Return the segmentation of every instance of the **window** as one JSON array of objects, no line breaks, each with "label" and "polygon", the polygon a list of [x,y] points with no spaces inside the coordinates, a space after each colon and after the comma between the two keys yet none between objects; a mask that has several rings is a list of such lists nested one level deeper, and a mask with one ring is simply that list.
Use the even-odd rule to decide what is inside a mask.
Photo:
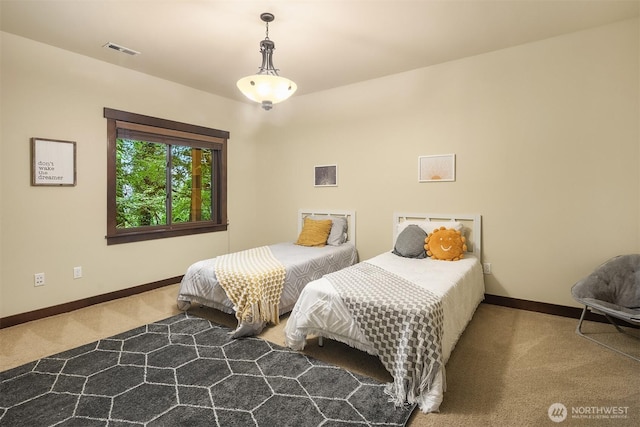
[{"label": "window", "polygon": [[176,122],[105,108],[104,115],[107,120],[108,146],[107,175],[107,244],[114,244],[226,230],[227,226],[226,144],[229,137],[229,132]]}]

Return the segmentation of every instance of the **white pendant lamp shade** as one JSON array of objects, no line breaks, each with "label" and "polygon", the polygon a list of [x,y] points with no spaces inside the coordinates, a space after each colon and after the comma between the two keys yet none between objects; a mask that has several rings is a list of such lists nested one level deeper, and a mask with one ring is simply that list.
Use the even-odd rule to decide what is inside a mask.
[{"label": "white pendant lamp shade", "polygon": [[273,67],[273,52],[275,49],[275,43],[268,38],[268,24],[275,19],[274,15],[270,13],[263,13],[260,17],[266,24],[266,38],[260,42],[260,51],[262,55],[262,63],[259,69],[258,73],[242,78],[237,82],[237,86],[242,93],[250,100],[260,103],[265,110],[270,110],[272,106],[287,99],[295,93],[297,86],[293,81],[278,75],[278,70]]},{"label": "white pendant lamp shade", "polygon": [[287,99],[295,93],[297,86],[293,81],[277,75],[259,74],[255,74],[241,79],[237,82],[237,86],[244,95],[249,99],[255,102],[261,103],[263,107],[268,110],[267,106],[279,103]]}]

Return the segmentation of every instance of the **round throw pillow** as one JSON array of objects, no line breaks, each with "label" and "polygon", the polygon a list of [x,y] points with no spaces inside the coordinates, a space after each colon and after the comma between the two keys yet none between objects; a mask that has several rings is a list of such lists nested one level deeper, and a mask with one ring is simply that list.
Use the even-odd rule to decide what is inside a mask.
[{"label": "round throw pillow", "polygon": [[441,227],[433,231],[425,240],[424,248],[427,252],[427,255],[435,259],[453,261],[462,259],[467,248],[465,243],[466,239],[462,236],[460,231],[450,228]]},{"label": "round throw pillow", "polygon": [[426,258],[424,243],[427,234],[421,227],[412,224],[406,227],[397,237],[395,246],[392,252],[393,253],[399,256],[409,258],[417,258],[419,259]]}]

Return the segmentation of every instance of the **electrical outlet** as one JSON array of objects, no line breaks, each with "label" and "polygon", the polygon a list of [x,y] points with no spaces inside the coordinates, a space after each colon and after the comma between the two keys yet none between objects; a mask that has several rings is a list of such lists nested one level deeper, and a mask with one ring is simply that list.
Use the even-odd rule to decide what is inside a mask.
[{"label": "electrical outlet", "polygon": [[488,275],[492,273],[492,267],[491,263],[483,263],[483,273],[487,275]]},{"label": "electrical outlet", "polygon": [[41,286],[45,285],[45,273],[38,273],[34,274],[34,286]]},{"label": "electrical outlet", "polygon": [[82,267],[80,266],[73,268],[73,275],[74,279],[77,279],[82,277]]}]

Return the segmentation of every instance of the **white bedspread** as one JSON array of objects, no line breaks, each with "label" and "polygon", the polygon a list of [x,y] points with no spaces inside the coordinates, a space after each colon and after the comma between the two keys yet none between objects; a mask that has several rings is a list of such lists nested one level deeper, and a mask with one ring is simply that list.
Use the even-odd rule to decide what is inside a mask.
[{"label": "white bedspread", "polygon": [[[306,284],[321,277],[325,274],[344,268],[357,262],[357,252],[353,243],[347,242],[339,246],[309,247],[297,245],[291,242],[269,245],[275,258],[283,264],[286,270],[285,282],[279,305],[279,313],[283,314],[291,311]],[[192,303],[201,304],[231,314],[235,313],[234,306],[218,282],[215,273],[215,258],[195,262],[189,267],[182,280],[177,299],[178,307],[183,310],[187,310]]]},{"label": "white bedspread", "polygon": [[[442,297],[444,324],[442,348],[444,362],[446,363],[458,339],[471,319],[475,310],[484,297],[484,281],[481,265],[477,258],[469,255],[458,261],[442,261],[430,259],[416,259],[404,258],[387,252],[366,261],[396,274]],[[285,330],[285,341],[288,346],[297,350],[302,350],[306,344],[306,335],[318,335],[339,341],[372,354],[377,355],[372,345],[367,340],[341,299],[338,293],[325,278],[310,283],[305,287],[289,317]],[[420,406],[423,412],[437,411],[442,400],[445,384],[444,378],[441,374],[438,383]]]}]

